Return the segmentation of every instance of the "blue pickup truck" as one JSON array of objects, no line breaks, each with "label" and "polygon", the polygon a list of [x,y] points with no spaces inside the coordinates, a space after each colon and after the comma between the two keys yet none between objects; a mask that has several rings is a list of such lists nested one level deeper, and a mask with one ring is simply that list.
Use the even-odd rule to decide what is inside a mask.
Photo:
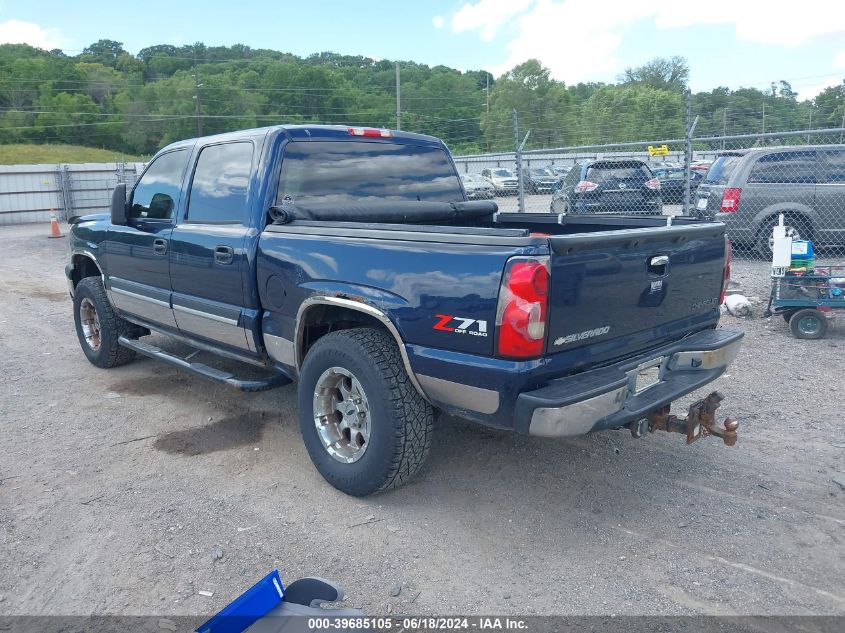
[{"label": "blue pickup truck", "polygon": [[[126,185],[115,188],[110,214],[73,217],[67,271],[80,347],[93,365],[110,369],[143,354],[249,392],[297,382],[300,429],[312,462],[327,481],[350,495],[366,495],[400,485],[418,472],[430,448],[434,418],[439,411],[501,429],[546,437],[575,436],[606,429],[629,429],[636,438],[656,429],[686,433],[688,442],[709,433],[735,440],[736,422],[717,427],[711,416],[722,395],[715,393],[683,420],[668,414],[670,402],[718,378],[737,354],[743,333],[718,327],[720,298],[730,269],[724,225],[677,218],[498,213],[494,201],[468,202],[452,158],[441,140],[417,134],[369,128],[309,125],[262,128],[172,143],[157,153],[127,196]],[[193,352],[179,355],[167,344],[171,338],[186,344]]]}]

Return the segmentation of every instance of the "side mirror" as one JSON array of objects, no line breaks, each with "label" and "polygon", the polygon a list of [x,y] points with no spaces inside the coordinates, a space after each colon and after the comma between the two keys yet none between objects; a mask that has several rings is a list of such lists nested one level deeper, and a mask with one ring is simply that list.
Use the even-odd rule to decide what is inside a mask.
[{"label": "side mirror", "polygon": [[114,225],[125,225],[127,222],[126,187],[126,183],[119,183],[113,190],[111,202],[111,223]]}]

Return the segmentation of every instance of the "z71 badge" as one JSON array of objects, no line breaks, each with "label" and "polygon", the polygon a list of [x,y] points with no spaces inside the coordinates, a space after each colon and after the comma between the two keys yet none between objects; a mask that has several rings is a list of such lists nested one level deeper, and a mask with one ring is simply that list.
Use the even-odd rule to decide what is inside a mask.
[{"label": "z71 badge", "polygon": [[431,327],[436,330],[460,334],[465,334],[473,336],[487,337],[487,321],[470,318],[447,315],[437,314],[438,322]]}]

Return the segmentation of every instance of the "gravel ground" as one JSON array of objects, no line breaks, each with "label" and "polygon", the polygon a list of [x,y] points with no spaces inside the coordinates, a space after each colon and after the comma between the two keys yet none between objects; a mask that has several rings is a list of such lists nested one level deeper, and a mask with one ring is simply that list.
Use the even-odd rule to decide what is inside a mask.
[{"label": "gravel ground", "polygon": [[[429,465],[418,479],[396,491],[363,500],[346,497],[326,484],[311,466],[296,427],[294,386],[258,394],[243,394],[145,359],[111,371],[91,367],[77,346],[63,272],[66,241],[45,239],[45,226],[0,229],[0,363],[3,378],[0,388],[0,614],[145,614],[194,615],[214,612],[275,566],[286,581],[310,574],[337,580],[347,589],[349,603],[370,613],[477,614],[845,614],[845,491],[832,480],[845,477],[845,439],[839,398],[845,391],[842,357],[845,334],[840,324],[822,341],[795,341],[779,317],[746,319],[724,318],[723,325],[746,331],[746,345],[731,370],[715,386],[728,394],[723,410],[741,420],[739,442],[730,449],[713,437],[688,447],[678,435],[659,434],[637,441],[626,432],[610,432],[569,441],[551,441],[492,431],[450,418],[439,419]],[[765,263],[737,261],[733,269],[743,291],[762,300],[769,290]]]}]

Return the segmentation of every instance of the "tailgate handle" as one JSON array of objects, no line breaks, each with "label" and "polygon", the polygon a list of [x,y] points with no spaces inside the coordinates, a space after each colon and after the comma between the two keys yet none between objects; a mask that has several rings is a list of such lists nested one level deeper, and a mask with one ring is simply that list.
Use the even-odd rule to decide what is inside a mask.
[{"label": "tailgate handle", "polygon": [[666,275],[668,271],[669,257],[665,255],[655,256],[650,258],[648,266],[648,272],[653,275],[662,276]]}]

